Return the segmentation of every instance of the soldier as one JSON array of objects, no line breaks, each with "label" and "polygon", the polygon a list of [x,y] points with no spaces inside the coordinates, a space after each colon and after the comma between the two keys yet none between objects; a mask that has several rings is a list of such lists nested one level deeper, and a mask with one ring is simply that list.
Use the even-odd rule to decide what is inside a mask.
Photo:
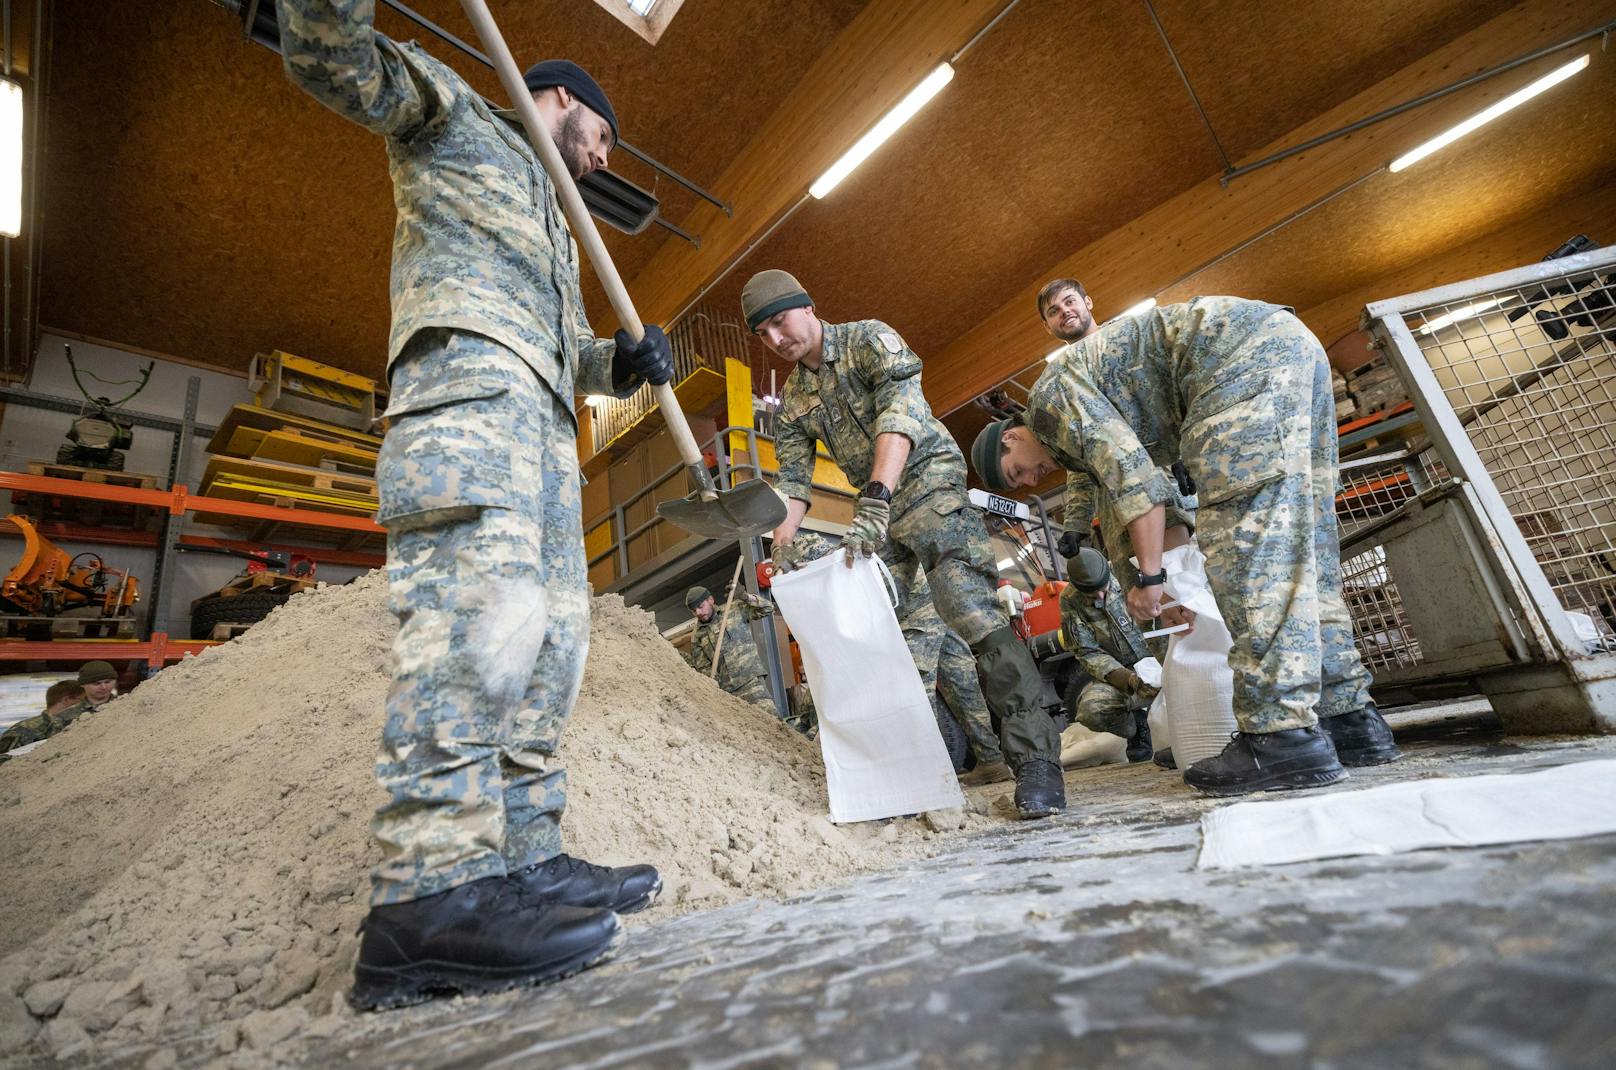
[{"label": "soldier", "polygon": [[[399,44],[375,31],[371,0],[278,0],[282,51],[289,78],[321,103],[385,139],[398,214],[393,248],[389,429],[378,459],[378,522],[387,529],[390,606],[400,624],[377,773],[388,796],[371,826],[381,848],[350,999],[360,1010],[402,1006],[439,995],[496,991],[562,977],[604,960],[621,940],[620,913],[644,908],[661,889],[660,877],[649,865],[607,869],[560,853],[566,776],[554,753],[581,683],[589,623],[572,400],[580,392],[626,396],[643,382],[666,383],[673,370],[666,337],[652,326],[639,344],[620,331],[613,342],[594,338],[584,317],[577,253],[551,183],[513,112],[494,109],[458,75],[414,44]],[[599,84],[569,61],[547,61],[527,71],[526,85],[575,178],[604,166],[617,137],[617,120]]]},{"label": "soldier", "polygon": [[1087,546],[1068,560],[1070,582],[1060,595],[1061,617],[1069,648],[1090,682],[1083,688],[1073,713],[1076,721],[1093,731],[1113,734],[1128,740],[1126,754],[1130,763],[1150,760],[1153,756],[1147,711],[1158,690],[1142,682],[1133,667],[1150,654],[1138,627],[1129,616],[1123,595],[1103,554]]},{"label": "soldier", "polygon": [[731,607],[727,624],[724,628],[722,651],[717,650],[722,615],[717,609],[714,597],[706,587],[694,586],[686,594],[686,604],[692,611],[697,623],[689,648],[683,656],[693,669],[704,675],[711,674],[715,652],[722,656],[715,679],[722,689],[746,701],[766,706],[772,715],[778,715],[768,688],[766,671],[752,632],[751,621],[773,616],[774,607],[771,602],[740,592]]},{"label": "soldier", "polygon": [[996,573],[990,540],[981,515],[965,498],[965,461],[951,435],[932,414],[920,387],[921,360],[889,326],[876,320],[829,325],[817,317],[811,299],[797,280],[782,270],[754,274],[742,292],[742,308],[748,325],[774,353],[796,366],[786,380],[777,426],[778,490],[790,499],[787,519],[774,533],[774,566],[789,571],[802,557],[792,540],[809,507],[816,440],[823,442],[842,471],[862,490],[843,544],[850,555],[884,554],[896,577],[923,570],[942,619],[968,643],[978,662],[986,702],[998,718],[1002,751],[1016,774],[1015,804],[1021,817],[1038,818],[1061,811],[1065,805],[1058,732],[1039,704],[1040,681],[1037,669],[995,594]]},{"label": "soldier", "polygon": [[[1095,520],[1099,520],[1101,540],[1115,576],[1130,576],[1133,551],[1125,526],[1117,519],[1109,494],[1084,471],[1067,471],[1065,491],[1063,525],[1067,530],[1083,536],[1091,535]],[[1037,295],[1038,313],[1048,333],[1065,343],[1074,343],[1095,333],[1100,329],[1093,316],[1093,302],[1080,282],[1073,278],[1060,278],[1047,283]],[[1168,504],[1164,548],[1170,549],[1188,542],[1194,529],[1193,499],[1175,479],[1175,497]],[[1164,639],[1157,646],[1157,657],[1163,656],[1166,644]]]},{"label": "soldier", "polygon": [[[15,723],[0,734],[0,764],[10,759],[10,752],[42,741],[65,730],[81,715],[110,700],[116,685],[116,674],[109,663],[95,660],[80,667],[80,681],[61,680],[49,686],[45,696],[46,705],[40,714]],[[87,697],[89,689],[81,680],[88,675],[100,701],[92,703]]]},{"label": "soldier", "polygon": [[1301,788],[1333,783],[1346,775],[1341,765],[1379,764],[1400,757],[1391,733],[1368,693],[1369,678],[1354,647],[1351,624],[1341,593],[1338,529],[1334,514],[1337,449],[1330,370],[1319,342],[1286,307],[1231,297],[1204,297],[1111,323],[1063,351],[1034,384],[1023,416],[992,422],[973,443],[972,464],[994,490],[1033,485],[1059,467],[1085,471],[1108,491],[1138,555],[1138,573],[1126,599],[1135,620],[1160,616],[1165,508],[1176,491],[1163,469],[1180,455],[1199,489],[1198,536],[1211,588],[1233,638],[1234,710],[1240,729],[1223,752],[1186,769],[1185,781],[1207,794],[1228,795],[1273,788]]}]

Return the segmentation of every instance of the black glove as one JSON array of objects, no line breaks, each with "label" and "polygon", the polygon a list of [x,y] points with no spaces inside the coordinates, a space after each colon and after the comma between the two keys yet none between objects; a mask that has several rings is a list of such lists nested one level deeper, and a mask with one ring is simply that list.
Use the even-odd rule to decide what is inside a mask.
[{"label": "black glove", "polygon": [[670,380],[675,370],[669,342],[661,328],[653,324],[645,324],[643,338],[636,343],[626,330],[619,329],[614,336],[616,347],[612,371],[614,384],[627,385],[631,378],[637,377],[655,385],[662,385]]}]

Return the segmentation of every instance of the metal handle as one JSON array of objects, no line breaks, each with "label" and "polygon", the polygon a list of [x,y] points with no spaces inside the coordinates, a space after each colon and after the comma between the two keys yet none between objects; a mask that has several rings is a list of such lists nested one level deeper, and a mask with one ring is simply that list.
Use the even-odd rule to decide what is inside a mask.
[{"label": "metal handle", "polygon": [[[539,111],[484,0],[461,0],[462,6],[477,35],[487,49],[500,80],[558,194],[564,214],[589,259],[624,330],[637,342],[644,337],[643,325],[614,264]],[[669,382],[654,387],[655,396],[684,463],[706,475],[706,466]],[[703,497],[713,494],[710,477],[703,484]]]}]

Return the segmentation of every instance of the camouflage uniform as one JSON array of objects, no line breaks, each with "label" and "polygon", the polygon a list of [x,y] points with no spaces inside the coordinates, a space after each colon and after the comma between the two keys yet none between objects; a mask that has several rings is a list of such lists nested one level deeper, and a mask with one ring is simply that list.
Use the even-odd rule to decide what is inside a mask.
[{"label": "camouflage uniform", "polygon": [[991,718],[978,676],[976,659],[965,642],[957,633],[943,625],[943,634],[937,665],[937,692],[964,730],[968,743],[978,765],[998,764],[1004,761],[999,741],[992,727]]},{"label": "camouflage uniform", "polygon": [[[762,600],[754,604],[744,595],[737,595],[731,607],[728,624],[724,631],[722,654],[716,681],[723,690],[744,700],[766,706],[771,714],[777,714],[768,686],[766,671],[751,628],[751,621],[772,617],[773,604]],[[709,621],[697,623],[689,648],[683,654],[686,662],[703,675],[710,675],[717,646],[723,609],[717,604]]]},{"label": "camouflage uniform", "polygon": [[1234,711],[1243,731],[1261,733],[1314,725],[1316,717],[1352,712],[1368,702],[1368,675],[1360,663],[1341,591],[1338,531],[1334,513],[1337,446],[1329,368],[1319,342],[1286,308],[1232,297],[1207,297],[1115,322],[1068,348],[1045,370],[1029,396],[1025,419],[1033,434],[1067,470],[1085,470],[1112,493],[1117,516],[1124,524],[1173,499],[1176,489],[1163,469],[1180,456],[1198,487],[1197,540],[1207,559],[1208,580],[1235,642],[1228,661],[1234,673]]},{"label": "camouflage uniform", "polygon": [[[1114,575],[1126,579],[1130,587],[1135,570],[1131,562],[1134,553],[1126,525],[1119,518],[1108,493],[1086,471],[1067,472],[1062,526],[1080,534],[1092,534],[1095,519],[1099,520],[1100,540]],[[1195,522],[1194,497],[1180,494],[1171,471],[1164,471],[1164,475],[1174,484],[1173,499],[1167,503],[1166,527],[1181,525],[1193,531]]]},{"label": "camouflage uniform", "polygon": [[64,730],[83,714],[93,709],[87,698],[82,700],[54,715],[44,711],[32,717],[15,723],[0,734],[0,763],[9,759],[9,752],[21,747],[42,741]]},{"label": "camouflage uniform", "polygon": [[581,682],[589,623],[572,400],[576,393],[627,394],[639,382],[612,383],[612,342],[594,338],[583,315],[577,252],[546,174],[511,113],[493,110],[458,75],[413,44],[398,44],[373,31],[374,0],[278,0],[281,41],[287,75],[320,102],[385,139],[398,212],[391,273],[390,426],[378,460],[379,521],[388,531],[389,604],[400,624],[377,773],[389,796],[372,825],[383,855],[372,881],[372,905],[405,902],[548,858],[559,851],[565,777],[553,754]]},{"label": "camouflage uniform", "polygon": [[[823,325],[822,364],[817,371],[798,363],[785,382],[777,428],[778,492],[809,502],[817,439],[856,487],[869,482],[878,435],[900,433],[912,443],[902,478],[892,494],[887,544],[881,552],[901,589],[900,616],[906,616],[918,575],[924,574],[940,617],[972,647],[1010,623],[995,593],[997,576],[991,543],[982,515],[965,497],[965,459],[951,435],[932,414],[921,388],[921,360],[888,325],[874,320]],[[1050,719],[1030,699],[1036,680],[1025,682],[1018,697],[990,696],[988,705],[999,704],[1002,749],[1012,763],[1034,758],[1058,762],[1059,738]],[[936,677],[919,637],[913,643],[923,647],[916,663],[929,687]],[[906,639],[915,631],[905,623]]]},{"label": "camouflage uniform", "polygon": [[1130,618],[1122,591],[1114,576],[1107,581],[1105,600],[1097,605],[1093,596],[1069,584],[1060,595],[1061,616],[1067,643],[1080,667],[1091,680],[1080,695],[1074,715],[1077,722],[1092,730],[1131,738],[1135,729],[1134,711],[1147,704],[1156,692],[1151,688],[1135,695],[1114,686],[1106,678],[1117,670],[1129,670],[1150,653],[1138,627]]}]

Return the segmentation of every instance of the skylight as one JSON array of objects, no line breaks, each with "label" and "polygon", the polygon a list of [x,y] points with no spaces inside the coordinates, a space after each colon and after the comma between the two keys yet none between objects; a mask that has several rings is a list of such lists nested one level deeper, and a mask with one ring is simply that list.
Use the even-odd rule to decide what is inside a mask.
[{"label": "skylight", "polygon": [[594,0],[597,4],[647,42],[654,45],[685,0]]}]

